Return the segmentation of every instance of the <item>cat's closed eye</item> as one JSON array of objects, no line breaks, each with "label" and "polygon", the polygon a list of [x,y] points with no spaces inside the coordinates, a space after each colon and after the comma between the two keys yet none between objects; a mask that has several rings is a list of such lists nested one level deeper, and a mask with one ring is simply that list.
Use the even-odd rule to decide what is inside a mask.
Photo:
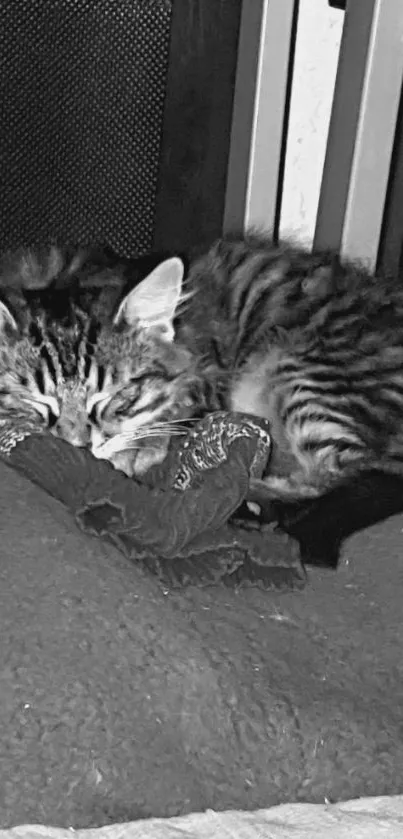
[{"label": "cat's closed eye", "polygon": [[125,417],[127,416],[130,405],[126,403],[118,407],[113,412],[116,417],[121,417],[119,416]]},{"label": "cat's closed eye", "polygon": [[98,416],[98,407],[97,405],[93,405],[89,411],[88,414],[88,418],[90,422],[94,425],[97,425],[99,421]]},{"label": "cat's closed eye", "polygon": [[49,408],[48,415],[48,426],[49,428],[53,428],[57,423],[59,418],[60,417],[56,414]]}]

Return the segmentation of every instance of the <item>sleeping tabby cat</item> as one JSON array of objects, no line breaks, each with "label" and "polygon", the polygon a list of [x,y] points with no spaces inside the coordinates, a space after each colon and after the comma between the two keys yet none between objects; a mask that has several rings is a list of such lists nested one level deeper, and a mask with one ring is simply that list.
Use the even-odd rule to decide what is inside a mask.
[{"label": "sleeping tabby cat", "polygon": [[102,251],[64,251],[52,248],[47,251],[24,251],[3,257],[0,263],[0,422],[30,418],[76,446],[90,447],[96,457],[107,459],[128,474],[143,474],[152,465],[164,460],[171,435],[183,432],[183,420],[193,413],[193,403],[204,405],[203,389],[208,377],[203,378],[191,353],[185,347],[173,343],[173,318],[182,298],[183,263],[177,258],[167,260],[124,297],[124,289],[136,279],[136,266]]},{"label": "sleeping tabby cat", "polygon": [[[183,420],[225,407],[266,417],[271,423],[275,445],[269,472],[256,489],[275,499],[296,500],[318,496],[363,470],[373,468],[403,474],[403,288],[396,279],[379,276],[374,278],[353,265],[343,265],[330,254],[312,254],[290,246],[276,246],[263,237],[253,235],[223,239],[193,263],[183,285],[184,266],[179,258],[167,259],[122,298],[123,282],[109,305],[95,305],[89,286],[107,287],[123,277],[120,263],[109,263],[106,275],[101,267],[93,267],[88,285],[86,257],[75,255],[65,262],[57,251],[46,261],[49,286],[43,290],[5,291],[0,306],[0,418],[29,412],[75,445],[89,445],[96,456],[105,457],[130,474],[139,474],[164,458],[170,436],[181,429]],[[26,286],[44,275],[34,256],[24,255],[13,274]],[[3,287],[12,273],[9,268],[3,272]]]},{"label": "sleeping tabby cat", "polygon": [[375,468],[403,476],[403,287],[399,279],[379,275],[374,277],[352,264],[343,264],[332,254],[312,253],[286,245],[276,246],[262,236],[251,234],[245,237],[229,237],[218,242],[192,266],[188,282],[192,292],[179,335],[193,351],[215,363],[221,372],[226,405],[234,410],[249,412],[270,419],[275,446],[268,473],[261,484],[254,483],[252,489],[271,498],[288,501],[317,497],[362,471]]}]

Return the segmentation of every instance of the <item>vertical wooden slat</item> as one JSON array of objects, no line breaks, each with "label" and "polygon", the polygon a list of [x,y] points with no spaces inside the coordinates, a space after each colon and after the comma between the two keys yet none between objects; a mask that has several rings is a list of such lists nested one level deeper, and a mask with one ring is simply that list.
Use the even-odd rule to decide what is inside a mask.
[{"label": "vertical wooden slat", "polygon": [[361,98],[364,81],[374,8],[376,0],[352,0],[347,6],[342,36],[325,160],[320,193],[314,243],[316,247],[339,250],[341,246],[344,222],[360,109]]},{"label": "vertical wooden slat", "polygon": [[350,0],[347,6],[327,151],[323,177],[315,237],[315,245],[337,249],[347,258],[364,262],[370,270],[376,267],[402,85],[403,73],[403,0]]},{"label": "vertical wooden slat", "polygon": [[378,258],[378,264],[381,269],[393,275],[398,274],[403,275],[403,88],[402,90],[393,151],[383,221]]},{"label": "vertical wooden slat", "polygon": [[373,270],[376,265],[386,196],[403,78],[403,0],[376,0],[373,16],[361,105],[344,222],[341,249],[342,254],[351,259],[363,261]]},{"label": "vertical wooden slat", "polygon": [[286,139],[299,4],[299,0],[257,0],[253,3],[245,0],[242,14],[230,155],[224,228],[230,230],[254,227],[277,233],[281,204],[281,196],[286,144]]}]

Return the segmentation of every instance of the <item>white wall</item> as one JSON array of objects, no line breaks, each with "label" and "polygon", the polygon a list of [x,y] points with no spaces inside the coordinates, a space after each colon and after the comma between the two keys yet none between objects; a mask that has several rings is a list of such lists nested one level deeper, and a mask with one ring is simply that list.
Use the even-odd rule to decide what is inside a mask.
[{"label": "white wall", "polygon": [[300,10],[290,117],[281,223],[281,236],[291,235],[295,239],[310,245],[313,238],[332,102],[344,13],[329,7],[326,0],[300,0]]}]

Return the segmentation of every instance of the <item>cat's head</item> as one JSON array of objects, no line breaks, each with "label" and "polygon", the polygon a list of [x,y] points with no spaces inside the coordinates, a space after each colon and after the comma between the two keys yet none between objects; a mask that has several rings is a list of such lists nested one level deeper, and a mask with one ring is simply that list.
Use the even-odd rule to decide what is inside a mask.
[{"label": "cat's head", "polygon": [[128,293],[103,324],[80,306],[79,296],[63,291],[46,290],[23,293],[23,305],[17,306],[8,298],[0,301],[0,418],[14,419],[29,416],[74,445],[90,447],[95,456],[106,459],[129,474],[141,474],[165,457],[170,437],[179,427],[179,421],[191,416],[194,410],[192,394],[198,383],[192,354],[174,340],[174,318],[182,298],[183,263],[178,257],[165,261]]}]

